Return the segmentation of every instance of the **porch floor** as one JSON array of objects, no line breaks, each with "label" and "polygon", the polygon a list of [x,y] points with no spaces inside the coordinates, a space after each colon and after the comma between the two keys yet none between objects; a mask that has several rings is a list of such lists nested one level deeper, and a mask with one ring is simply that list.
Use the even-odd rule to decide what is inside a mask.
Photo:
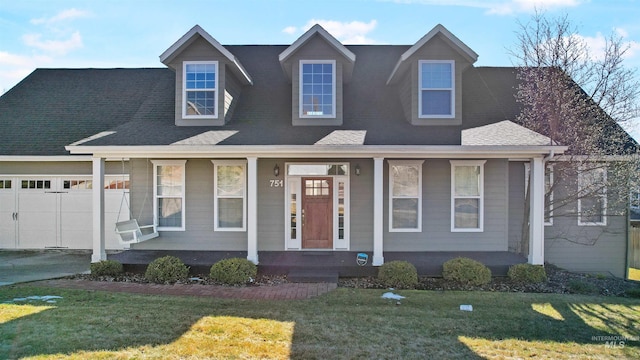
[{"label": "porch floor", "polygon": [[[333,273],[343,277],[377,276],[377,268],[371,265],[373,253],[368,253],[369,259],[366,265],[360,267],[355,260],[359,252],[335,251],[260,251],[258,255],[259,261],[258,269],[260,274],[270,275],[281,274],[289,274],[293,272],[304,272]],[[442,276],[442,264],[448,260],[458,257],[466,257],[479,261],[490,268],[494,276],[506,276],[509,267],[513,265],[527,262],[526,258],[521,255],[505,251],[503,252],[383,252],[385,262],[400,260],[408,261],[416,266],[419,275],[437,277]],[[246,258],[246,251],[196,251],[174,250],[127,250],[119,253],[108,254],[108,259],[118,261],[122,263],[126,271],[139,272],[144,272],[148,264],[155,259],[167,255],[172,255],[179,258],[190,267],[192,274],[208,274],[211,265],[222,259],[235,257]]]}]

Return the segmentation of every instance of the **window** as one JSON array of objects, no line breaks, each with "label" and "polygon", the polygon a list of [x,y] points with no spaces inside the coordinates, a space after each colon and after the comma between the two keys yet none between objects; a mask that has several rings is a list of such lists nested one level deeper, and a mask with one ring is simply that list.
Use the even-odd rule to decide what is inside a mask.
[{"label": "window", "polygon": [[10,180],[0,180],[0,189],[11,189],[12,187],[12,181]]},{"label": "window", "polygon": [[441,61],[423,60],[419,62],[419,117],[424,118],[451,118],[455,117],[454,106],[455,106],[454,85],[455,66],[453,61]]},{"label": "window", "polygon": [[451,208],[451,232],[479,232],[483,231],[483,191],[484,165],[485,161],[455,161],[451,160],[451,177],[452,181],[451,188],[452,199]]},{"label": "window", "polygon": [[246,208],[246,162],[230,161],[214,161],[214,195],[215,199],[214,212],[215,231],[242,231],[246,230],[245,210]]},{"label": "window", "polygon": [[[545,195],[544,199],[545,203],[544,222],[544,225],[549,226],[553,226],[553,184],[554,182],[553,165],[547,164],[545,168]],[[530,170],[530,163],[525,163],[525,197],[527,194],[529,186]]]},{"label": "window", "polygon": [[421,217],[422,167],[423,161],[389,161],[389,184],[390,204],[389,215],[390,231],[401,232],[416,232],[421,231]]},{"label": "window", "polygon": [[[630,191],[630,207],[633,209],[640,209],[640,190]],[[0,188],[1,186],[1,181],[0,183]]]},{"label": "window", "polygon": [[607,190],[606,189],[607,173],[605,167],[593,167],[587,169],[580,167],[578,177],[578,225],[606,225]]},{"label": "window", "polygon": [[300,61],[300,117],[309,118],[317,117],[336,118],[336,110],[335,100],[336,94],[335,60],[325,60],[323,61]]},{"label": "window", "polygon": [[217,107],[216,105],[218,62],[197,62],[184,62],[183,69],[183,118],[217,118]]},{"label": "window", "polygon": [[154,167],[154,218],[159,230],[170,231],[176,231],[185,230],[185,166],[186,160],[180,160],[176,161],[153,161]]},{"label": "window", "polygon": [[24,189],[51,189],[51,181],[49,180],[22,180],[21,183],[21,188]]}]

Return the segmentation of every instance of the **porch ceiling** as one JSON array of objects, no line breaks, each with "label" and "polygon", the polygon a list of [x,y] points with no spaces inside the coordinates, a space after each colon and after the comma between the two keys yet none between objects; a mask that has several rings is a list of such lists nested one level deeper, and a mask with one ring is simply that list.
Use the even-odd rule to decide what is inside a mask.
[{"label": "porch ceiling", "polygon": [[512,146],[454,145],[428,145],[424,146],[408,145],[281,145],[246,146],[227,145],[223,146],[207,145],[176,145],[144,146],[77,146],[71,145],[66,147],[71,154],[90,154],[96,157],[110,158],[128,157],[133,158],[137,157],[146,158],[150,157],[175,158],[227,158],[234,157],[281,158],[285,157],[290,158],[448,158],[480,159],[493,158],[510,158],[515,157],[526,158],[539,157],[551,154],[562,154],[568,148],[564,146]]}]

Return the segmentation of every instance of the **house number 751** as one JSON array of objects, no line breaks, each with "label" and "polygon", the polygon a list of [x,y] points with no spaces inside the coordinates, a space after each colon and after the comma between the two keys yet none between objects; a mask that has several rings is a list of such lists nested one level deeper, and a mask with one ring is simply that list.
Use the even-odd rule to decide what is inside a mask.
[{"label": "house number 751", "polygon": [[271,179],[270,182],[270,187],[283,187],[284,185],[284,181],[282,180],[275,179]]}]

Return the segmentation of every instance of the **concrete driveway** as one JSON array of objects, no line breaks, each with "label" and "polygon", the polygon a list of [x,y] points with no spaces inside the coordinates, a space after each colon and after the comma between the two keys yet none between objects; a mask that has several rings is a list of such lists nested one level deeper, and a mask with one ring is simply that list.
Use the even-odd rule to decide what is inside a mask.
[{"label": "concrete driveway", "polygon": [[80,273],[85,273],[89,271],[91,256],[89,252],[57,250],[43,250],[39,251],[0,251],[0,286],[9,284],[59,278]]}]

